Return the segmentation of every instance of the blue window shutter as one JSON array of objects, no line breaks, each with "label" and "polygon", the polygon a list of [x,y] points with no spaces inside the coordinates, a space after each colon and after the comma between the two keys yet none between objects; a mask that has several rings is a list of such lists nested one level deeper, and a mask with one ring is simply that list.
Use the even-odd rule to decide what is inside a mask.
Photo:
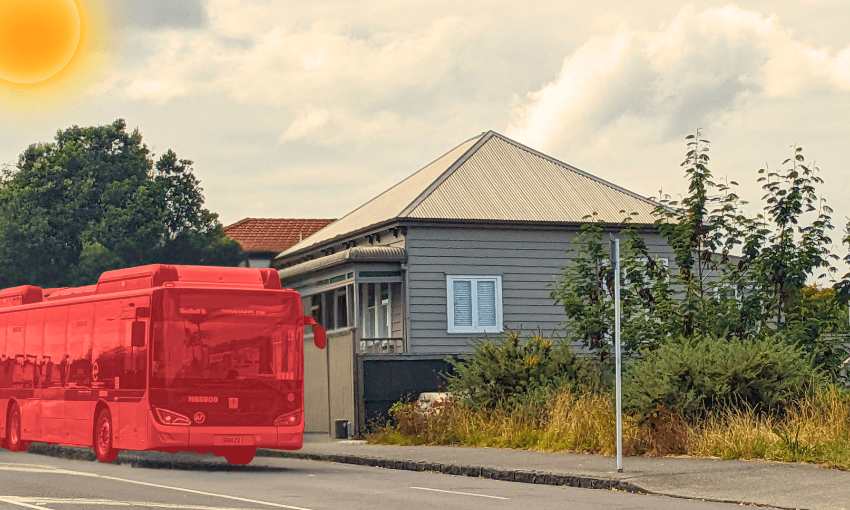
[{"label": "blue window shutter", "polygon": [[477,281],[477,298],[478,326],[485,327],[496,326],[496,309],[495,282],[491,280],[489,281]]},{"label": "blue window shutter", "polygon": [[472,308],[471,281],[455,280],[453,284],[454,323],[455,327],[468,327],[472,326]]}]

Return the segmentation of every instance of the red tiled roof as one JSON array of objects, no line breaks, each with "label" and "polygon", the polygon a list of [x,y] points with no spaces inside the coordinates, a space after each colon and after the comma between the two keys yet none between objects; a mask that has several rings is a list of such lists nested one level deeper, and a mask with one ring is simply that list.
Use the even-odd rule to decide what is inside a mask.
[{"label": "red tiled roof", "polygon": [[308,219],[246,218],[223,228],[228,236],[240,242],[244,252],[281,252],[298,243],[300,239],[299,235],[306,238],[335,221],[335,219]]}]

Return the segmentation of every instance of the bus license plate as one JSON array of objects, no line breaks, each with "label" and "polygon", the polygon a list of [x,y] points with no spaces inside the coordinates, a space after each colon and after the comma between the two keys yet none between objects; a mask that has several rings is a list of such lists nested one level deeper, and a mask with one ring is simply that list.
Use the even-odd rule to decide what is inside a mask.
[{"label": "bus license plate", "polygon": [[249,445],[253,445],[253,436],[249,435],[216,435],[214,438],[214,444],[217,445],[236,446]]}]

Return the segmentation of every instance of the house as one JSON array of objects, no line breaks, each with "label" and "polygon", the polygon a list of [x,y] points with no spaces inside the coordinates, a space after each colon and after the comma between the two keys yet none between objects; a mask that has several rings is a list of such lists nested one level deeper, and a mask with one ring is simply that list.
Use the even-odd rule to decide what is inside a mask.
[{"label": "house", "polygon": [[370,201],[273,258],[284,286],[301,292],[306,313],[315,317],[329,332],[328,356],[334,356],[333,337],[338,333],[345,360],[339,368],[326,359],[329,381],[319,392],[341,387],[336,375],[352,360],[354,369],[343,376],[346,393],[352,387],[355,412],[343,413],[362,426],[372,409],[383,409],[406,393],[434,391],[437,378],[429,373],[445,369],[444,357],[471,353],[470,339],[499,333],[505,328],[541,331],[550,336],[565,319],[564,311],[553,305],[548,286],[569,262],[566,252],[588,214],[610,225],[613,233],[629,212],[653,255],[673,261],[672,251],[652,227],[657,203],[525,146],[491,130],[467,140]]},{"label": "house", "polygon": [[226,234],[240,243],[243,251],[246,255],[246,261],[241,265],[253,268],[271,267],[271,262],[274,256],[303,240],[334,221],[333,219],[289,219],[267,218],[246,218],[223,228]]}]

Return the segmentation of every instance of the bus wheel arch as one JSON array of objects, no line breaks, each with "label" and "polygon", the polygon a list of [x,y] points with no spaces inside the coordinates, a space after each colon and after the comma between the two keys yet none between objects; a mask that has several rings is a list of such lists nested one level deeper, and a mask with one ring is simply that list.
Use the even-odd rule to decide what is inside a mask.
[{"label": "bus wheel arch", "polygon": [[94,451],[99,461],[107,463],[114,461],[120,451],[114,447],[114,431],[111,413],[108,405],[103,401],[99,401],[95,408],[92,436],[92,443]]}]

